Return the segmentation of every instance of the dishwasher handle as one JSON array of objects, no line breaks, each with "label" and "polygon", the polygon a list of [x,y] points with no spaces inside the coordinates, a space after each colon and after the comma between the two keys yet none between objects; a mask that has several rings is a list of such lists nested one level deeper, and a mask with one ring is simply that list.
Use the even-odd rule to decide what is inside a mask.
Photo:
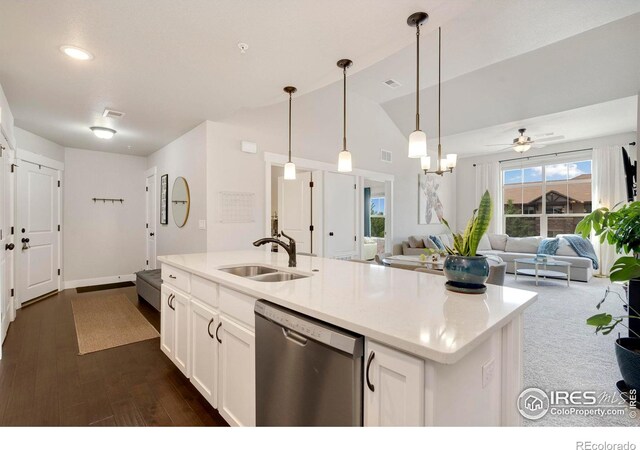
[{"label": "dishwasher handle", "polygon": [[284,337],[288,340],[296,344],[304,347],[308,343],[308,339],[296,332],[288,329],[284,327],[281,327]]}]

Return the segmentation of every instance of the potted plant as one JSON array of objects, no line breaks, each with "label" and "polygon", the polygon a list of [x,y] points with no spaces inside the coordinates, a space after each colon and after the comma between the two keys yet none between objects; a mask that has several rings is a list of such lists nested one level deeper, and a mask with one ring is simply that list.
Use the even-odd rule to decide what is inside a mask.
[{"label": "potted plant", "polygon": [[453,247],[445,246],[447,256],[444,262],[444,273],[447,279],[446,288],[452,291],[467,293],[483,293],[486,289],[485,283],[489,274],[489,266],[486,256],[476,255],[480,240],[487,230],[491,220],[492,210],[492,202],[488,191],[485,191],[480,201],[479,207],[474,211],[463,233],[454,233],[448,223],[443,218],[443,222],[452,233],[453,237]]},{"label": "potted plant", "polygon": [[[629,337],[616,339],[616,356],[620,370],[627,388],[640,389],[640,315],[638,311],[640,307],[640,202],[636,202],[615,206],[610,210],[604,207],[595,210],[578,223],[575,230],[585,238],[593,231],[599,238],[601,243],[606,242],[610,245],[614,245],[617,253],[631,255],[618,258],[613,264],[609,277],[613,281],[628,282],[628,303],[621,299],[626,306],[630,314],[626,316],[616,316],[606,313],[598,314],[587,319],[588,324],[596,327],[596,333],[608,334],[619,324],[629,329]],[[597,305],[599,309],[604,299]],[[628,326],[623,323],[628,318]]]}]

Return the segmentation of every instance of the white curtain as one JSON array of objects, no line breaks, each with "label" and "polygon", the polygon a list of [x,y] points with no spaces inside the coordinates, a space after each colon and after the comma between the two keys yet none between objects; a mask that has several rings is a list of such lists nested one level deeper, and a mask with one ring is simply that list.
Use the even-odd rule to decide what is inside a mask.
[{"label": "white curtain", "polygon": [[502,209],[503,211],[501,196],[500,167],[499,162],[486,163],[476,164],[475,189],[476,205],[479,204],[480,199],[484,192],[488,190],[492,200],[493,206],[493,215],[488,232],[493,233],[497,233],[501,231],[502,227]]},{"label": "white curtain", "polygon": [[[600,148],[594,148],[592,155],[592,200],[594,209],[602,207],[613,208],[616,204],[626,201],[626,193],[624,169],[621,146],[607,146]],[[608,244],[604,244],[600,245],[599,238],[593,238],[592,240],[596,254],[599,258],[600,264],[599,274],[604,275],[608,275],[611,267],[617,256],[614,247]]]}]

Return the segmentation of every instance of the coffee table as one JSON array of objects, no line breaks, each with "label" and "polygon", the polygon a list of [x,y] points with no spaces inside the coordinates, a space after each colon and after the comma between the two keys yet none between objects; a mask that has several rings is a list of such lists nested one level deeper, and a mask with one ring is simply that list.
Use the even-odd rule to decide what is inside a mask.
[{"label": "coffee table", "polygon": [[[571,263],[555,260],[544,261],[533,258],[520,258],[514,260],[514,267],[515,279],[516,281],[519,275],[535,276],[536,285],[538,285],[540,275],[544,278],[553,278],[566,279],[567,283],[567,286],[570,286],[570,275]],[[523,264],[531,266],[535,268],[518,268],[518,264]],[[564,271],[557,270],[564,268]]]}]

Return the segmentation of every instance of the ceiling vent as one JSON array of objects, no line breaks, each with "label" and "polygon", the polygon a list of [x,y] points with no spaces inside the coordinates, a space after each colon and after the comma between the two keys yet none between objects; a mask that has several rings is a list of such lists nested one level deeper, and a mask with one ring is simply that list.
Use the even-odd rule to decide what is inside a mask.
[{"label": "ceiling vent", "polygon": [[126,113],[122,112],[106,108],[105,109],[103,113],[103,117],[107,118],[116,119],[122,118],[125,114]]},{"label": "ceiling vent", "polygon": [[389,79],[383,82],[386,86],[392,89],[395,89],[401,86],[401,84],[397,81],[392,79]]},{"label": "ceiling vent", "polygon": [[393,152],[382,149],[381,150],[381,161],[389,163],[393,162],[392,161],[392,153]]}]

